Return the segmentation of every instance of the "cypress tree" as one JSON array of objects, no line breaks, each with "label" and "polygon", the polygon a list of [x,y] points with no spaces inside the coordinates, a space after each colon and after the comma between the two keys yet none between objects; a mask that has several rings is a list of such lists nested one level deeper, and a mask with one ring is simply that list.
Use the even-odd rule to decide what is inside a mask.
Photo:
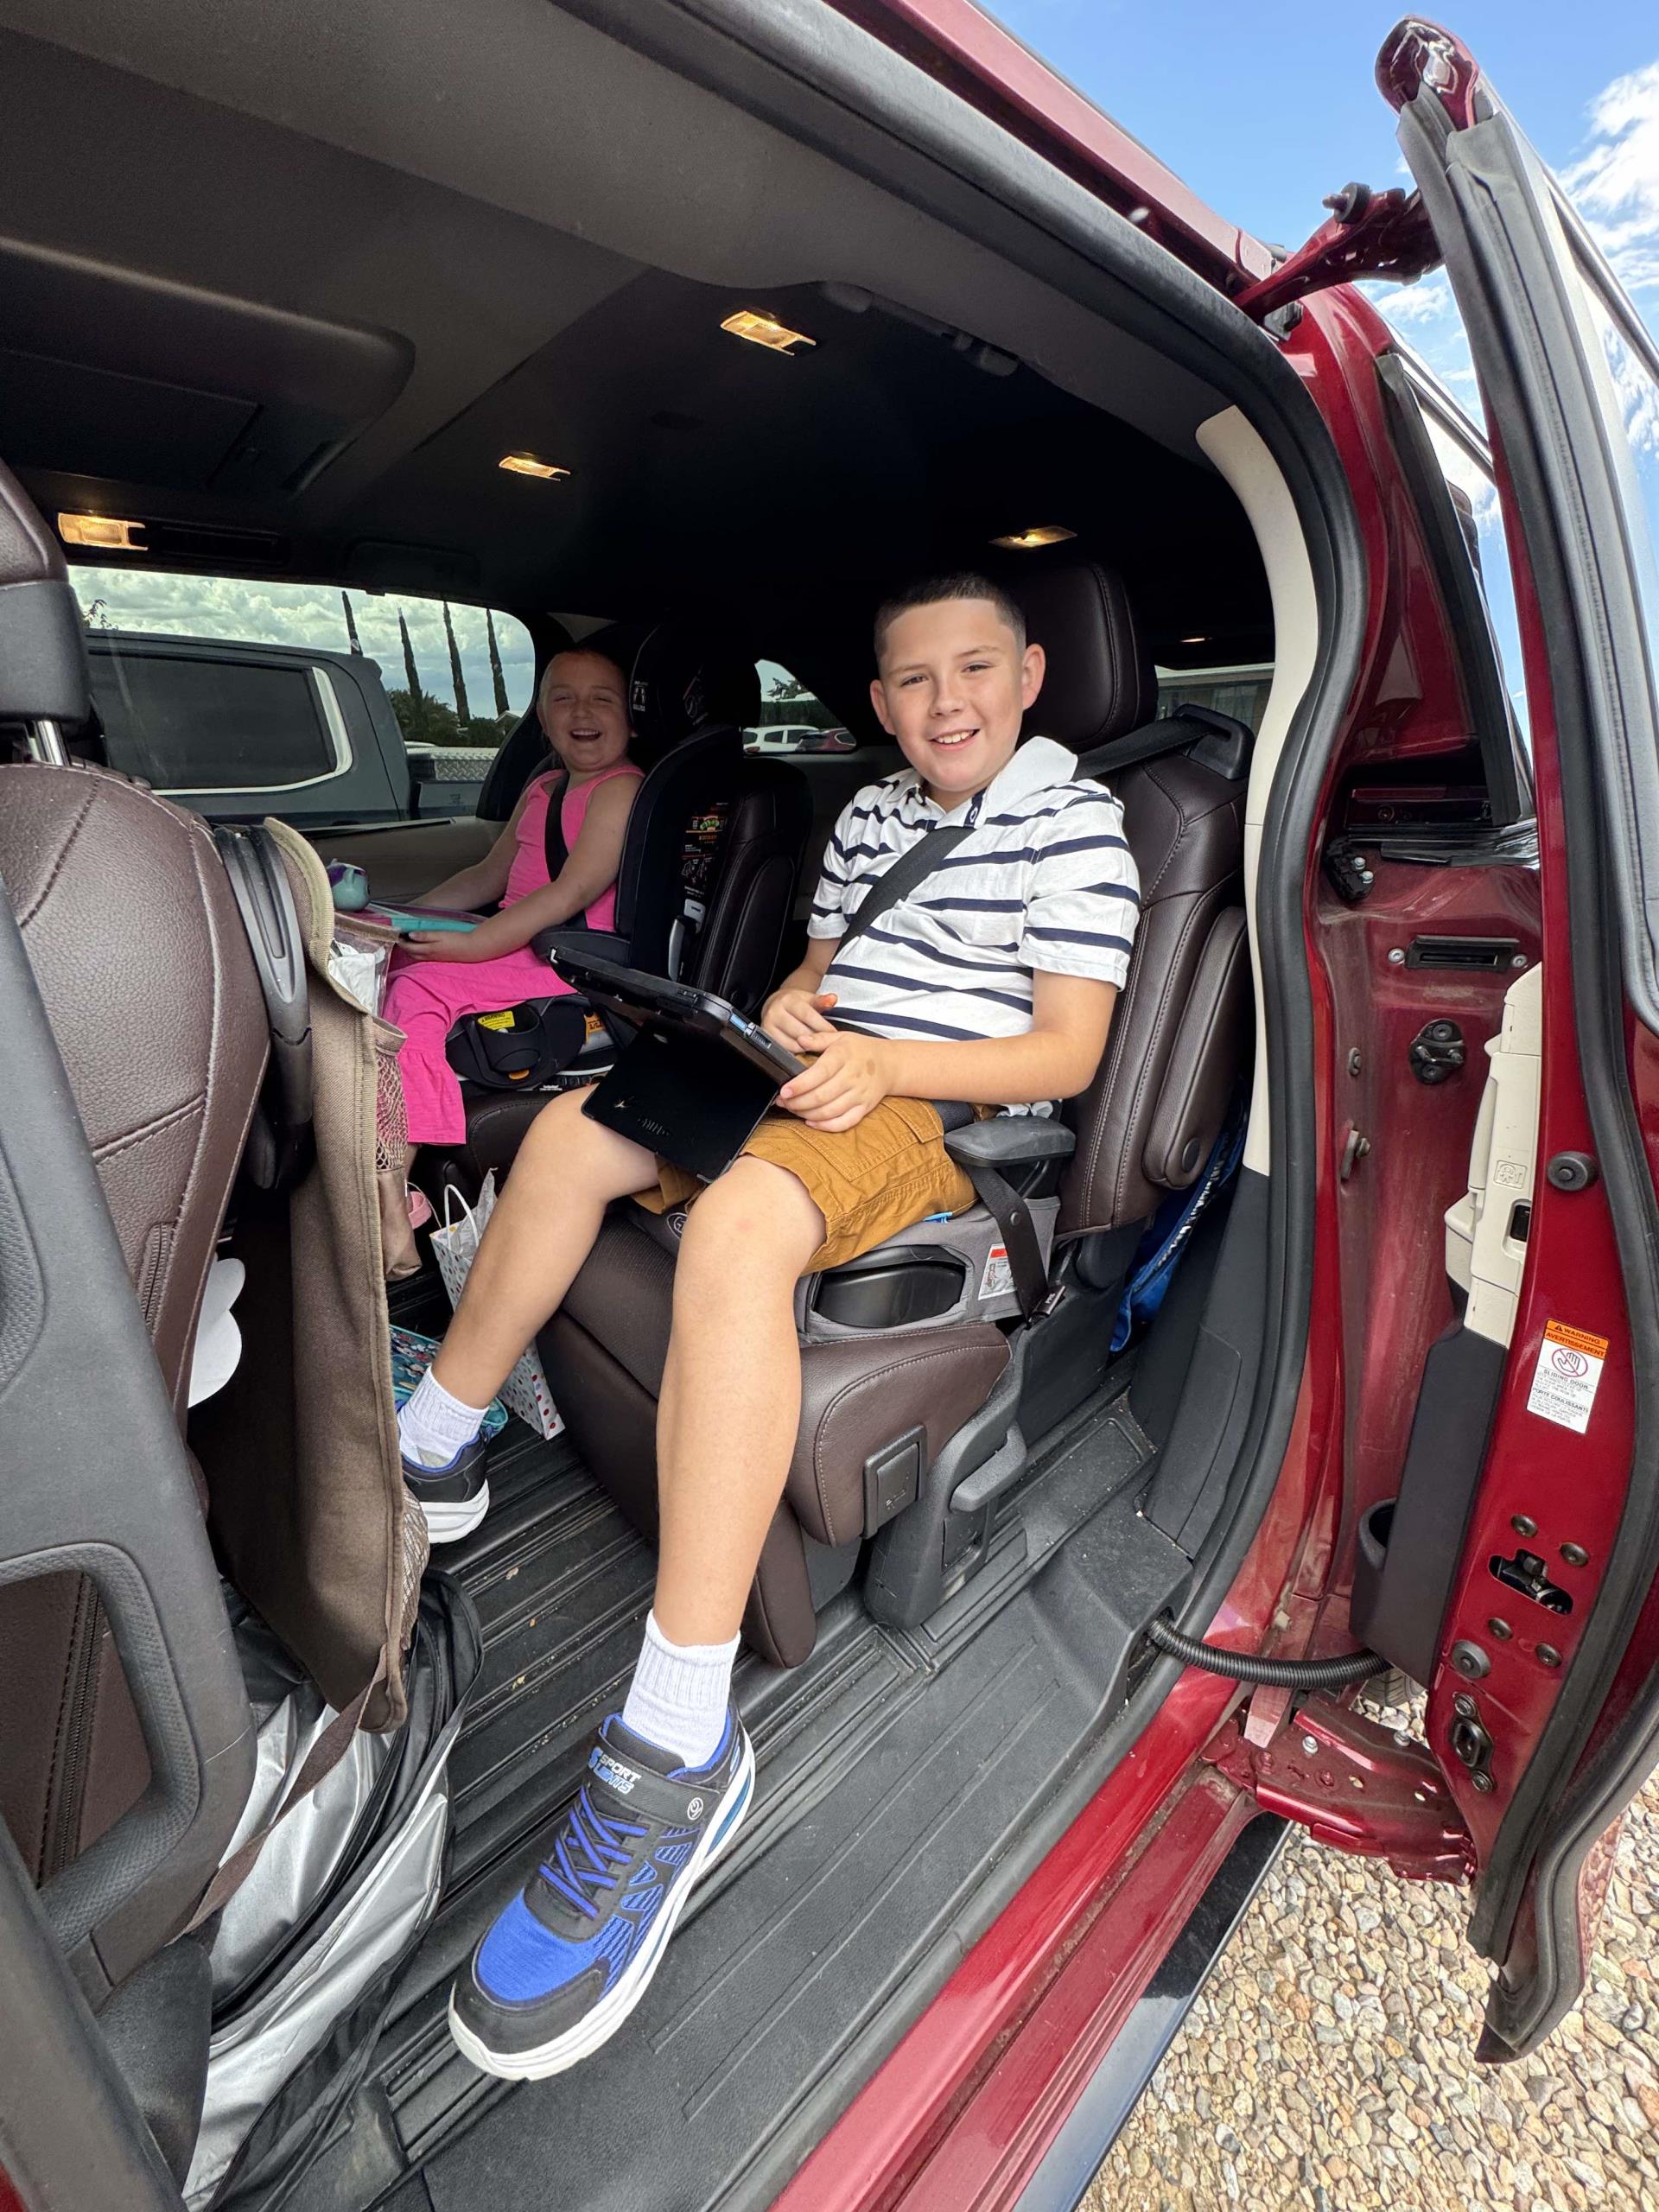
[{"label": "cypress tree", "polygon": [[486,609],[486,626],[489,659],[493,683],[495,708],[498,717],[505,717],[511,710],[496,632],[493,626],[493,610]]},{"label": "cypress tree", "polygon": [[398,619],[405,668],[407,686],[411,702],[421,697],[421,686],[405,616],[401,611]]},{"label": "cypress tree", "polygon": [[354,655],[361,655],[362,650],[348,594],[343,588],[340,593],[348,639],[348,650]]},{"label": "cypress tree", "polygon": [[444,626],[448,643],[457,720],[463,728],[470,718],[470,715],[461,658],[448,601],[442,602]]}]

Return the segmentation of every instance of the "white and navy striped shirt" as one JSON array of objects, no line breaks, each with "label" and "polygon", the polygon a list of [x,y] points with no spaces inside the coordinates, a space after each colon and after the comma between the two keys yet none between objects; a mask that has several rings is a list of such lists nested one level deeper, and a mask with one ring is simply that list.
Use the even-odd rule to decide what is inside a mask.
[{"label": "white and navy striped shirt", "polygon": [[840,816],[828,845],[808,927],[812,938],[840,938],[886,868],[941,822],[969,826],[969,833],[915,889],[830,963],[822,988],[838,995],[830,1020],[880,1036],[949,1041],[1017,1036],[1031,1029],[1035,970],[1124,984],[1141,905],[1136,868],[1124,837],[1122,805],[1101,783],[1072,779],[1076,756],[1051,740],[1029,738],[977,798],[950,816],[925,794],[912,768],[862,788]]}]

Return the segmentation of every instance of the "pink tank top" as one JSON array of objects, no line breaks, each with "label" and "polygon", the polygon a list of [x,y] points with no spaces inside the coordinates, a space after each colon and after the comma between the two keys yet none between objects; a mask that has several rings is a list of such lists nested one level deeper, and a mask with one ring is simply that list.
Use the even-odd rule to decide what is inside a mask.
[{"label": "pink tank top", "polygon": [[[546,885],[550,881],[546,860],[546,817],[550,795],[556,785],[564,790],[560,823],[568,852],[574,849],[593,793],[604,783],[621,775],[639,779],[643,772],[632,763],[620,762],[574,788],[563,785],[563,770],[544,774],[533,784],[518,826],[515,852],[502,905],[506,907]],[[581,919],[583,925],[599,931],[610,931],[613,922],[616,888],[613,883],[586,911]]]}]

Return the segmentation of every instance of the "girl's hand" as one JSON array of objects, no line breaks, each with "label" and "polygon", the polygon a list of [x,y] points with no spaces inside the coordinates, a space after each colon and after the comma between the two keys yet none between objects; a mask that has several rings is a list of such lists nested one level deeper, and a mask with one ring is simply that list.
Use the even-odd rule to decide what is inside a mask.
[{"label": "girl's hand", "polygon": [[499,957],[512,948],[501,944],[497,938],[492,937],[487,923],[468,931],[427,931],[412,933],[402,940],[404,950],[412,957],[452,963],[474,963]]},{"label": "girl's hand", "polygon": [[827,1040],[838,1033],[824,1017],[836,1002],[837,995],[832,992],[813,994],[798,988],[781,990],[766,1003],[761,1012],[760,1027],[778,1041],[797,1053],[821,1048]]},{"label": "girl's hand", "polygon": [[814,1055],[813,1065],[783,1087],[778,1095],[778,1103],[813,1126],[833,1133],[852,1128],[894,1090],[889,1073],[890,1048],[886,1040],[832,1031],[826,1036],[809,1036],[793,1048]]}]

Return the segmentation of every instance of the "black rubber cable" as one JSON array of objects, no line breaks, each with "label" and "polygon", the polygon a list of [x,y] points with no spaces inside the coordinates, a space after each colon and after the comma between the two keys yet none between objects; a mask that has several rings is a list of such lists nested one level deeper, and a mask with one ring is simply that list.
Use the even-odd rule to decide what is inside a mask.
[{"label": "black rubber cable", "polygon": [[1312,1689],[1336,1688],[1385,1671],[1389,1662],[1369,1650],[1320,1660],[1282,1660],[1232,1652],[1185,1636],[1161,1618],[1149,1622],[1146,1632],[1148,1640],[1158,1649],[1198,1668],[1250,1684]]}]

